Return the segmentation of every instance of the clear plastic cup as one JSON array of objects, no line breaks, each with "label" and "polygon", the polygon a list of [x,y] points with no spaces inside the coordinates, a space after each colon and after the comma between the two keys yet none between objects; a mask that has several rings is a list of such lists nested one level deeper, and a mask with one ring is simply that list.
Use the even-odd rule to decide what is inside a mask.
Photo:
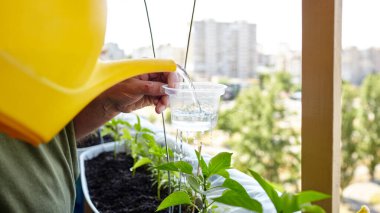
[{"label": "clear plastic cup", "polygon": [[165,92],[169,97],[171,112],[171,120],[174,127],[182,131],[205,131],[210,130],[216,126],[217,121],[220,98],[225,92],[226,85],[208,82],[193,82],[194,90],[189,83],[182,82],[176,84],[175,88],[171,88],[166,85],[163,86]]}]

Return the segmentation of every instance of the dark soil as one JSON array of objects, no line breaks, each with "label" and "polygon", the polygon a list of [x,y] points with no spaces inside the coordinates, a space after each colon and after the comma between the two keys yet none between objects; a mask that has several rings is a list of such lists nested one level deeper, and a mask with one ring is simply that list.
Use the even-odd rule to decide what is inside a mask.
[{"label": "dark soil", "polygon": [[[143,167],[137,169],[135,176],[133,177],[130,169],[133,164],[133,159],[123,153],[118,154],[117,159],[113,159],[113,152],[101,153],[98,157],[97,157],[85,162],[87,182],[90,196],[97,209],[101,212],[117,212],[140,213],[154,213],[160,202],[157,198],[157,188],[152,183],[152,178],[150,172]],[[163,194],[167,194],[164,191]]]}]

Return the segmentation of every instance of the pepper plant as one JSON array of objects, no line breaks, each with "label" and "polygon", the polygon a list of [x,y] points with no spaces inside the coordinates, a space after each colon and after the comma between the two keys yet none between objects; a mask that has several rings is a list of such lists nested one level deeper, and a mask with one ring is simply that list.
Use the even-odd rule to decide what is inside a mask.
[{"label": "pepper plant", "polygon": [[[166,149],[158,144],[153,136],[155,134],[151,130],[137,126],[137,131],[135,135],[135,139],[132,145],[132,153],[138,160],[134,162],[134,166],[131,169],[134,175],[137,168],[142,167],[140,166],[148,165],[148,170],[150,170],[154,178],[153,183],[157,185],[157,195],[158,199],[161,199],[161,188],[167,183],[167,179],[164,178],[163,171],[156,169],[157,166],[162,164],[162,163],[166,162]],[[138,141],[137,139],[139,134],[142,137],[143,141]],[[173,156],[172,152],[173,151],[169,150],[169,155]]]},{"label": "pepper plant", "polygon": [[[192,196],[193,193],[185,191],[176,191],[163,200],[157,209],[159,211],[172,206],[184,204],[190,205],[197,209],[200,213],[205,213],[216,207],[214,202],[225,204],[230,206],[241,207],[259,213],[263,212],[263,208],[260,202],[251,197],[244,187],[237,181],[230,178],[227,171],[231,166],[231,153],[220,153],[213,157],[208,164],[207,164],[202,156],[196,151],[198,163],[202,171],[201,174],[194,174],[192,165],[186,162],[182,161],[168,163],[158,166],[157,169],[179,172],[186,174],[187,181],[192,190],[201,198],[202,204],[197,206],[195,200]],[[295,194],[286,192],[280,193],[267,181],[254,171],[248,171],[264,190],[274,205],[277,213],[289,213],[299,211],[304,211],[314,213],[321,213],[325,212],[320,206],[310,204],[313,202],[329,198],[331,196],[315,191],[305,191]],[[225,190],[220,197],[213,198],[211,204],[206,198],[206,194],[215,188],[224,188]],[[214,175],[218,175],[225,178],[224,184],[211,188],[209,178]]]},{"label": "pepper plant", "polygon": [[[199,169],[194,175],[193,167],[190,163],[183,161],[172,162],[163,164],[157,167],[157,169],[170,171],[177,172],[182,172],[185,176],[190,187],[194,193],[185,190],[178,191],[174,192],[164,199],[158,207],[157,210],[158,211],[165,209],[169,207],[184,204],[191,205],[200,212],[205,213],[212,209],[214,202],[209,203],[205,195],[212,190],[211,186],[210,177],[217,175],[229,178],[229,174],[227,171],[231,166],[231,157],[232,153],[224,152],[218,154],[209,160],[208,165],[198,151],[195,151],[197,156],[198,164],[200,168],[200,172]],[[201,205],[197,205],[196,201],[201,198]],[[197,195],[193,198],[193,194]]]},{"label": "pepper plant", "polygon": [[[128,122],[124,120],[116,118],[109,120],[106,124],[105,124],[101,130],[101,135],[102,137],[108,135],[109,135],[113,138],[115,142],[120,142],[120,143],[124,142],[127,149],[128,143],[132,137],[131,138],[130,130],[133,126]],[[117,145],[118,144],[114,143],[114,159],[116,159],[117,151]]]},{"label": "pepper plant", "polygon": [[[163,210],[172,206],[186,204],[195,209],[199,212],[204,213],[211,211],[216,207],[215,202],[237,207],[241,207],[252,211],[261,213],[263,210],[261,203],[251,197],[242,185],[237,181],[230,178],[227,169],[231,169],[231,157],[232,153],[224,152],[215,155],[207,164],[201,153],[195,150],[197,158],[198,168],[194,168],[190,163],[183,161],[171,162],[167,163],[165,159],[166,155],[166,150],[155,141],[154,132],[147,128],[143,128],[139,117],[137,115],[137,123],[132,126],[126,121],[119,119],[114,119],[107,123],[101,134],[110,134],[118,141],[124,142],[127,150],[131,150],[131,155],[134,161],[133,167],[131,169],[134,175],[137,168],[147,165],[152,174],[155,184],[157,184],[157,198],[161,199],[160,191],[167,181],[164,177],[163,171],[168,171],[177,172],[175,175],[179,176],[179,173],[183,173],[187,181],[186,187],[174,192],[165,198],[158,207],[157,211]],[[313,213],[321,213],[326,212],[319,206],[310,203],[328,198],[331,196],[315,191],[305,191],[294,194],[286,192],[280,193],[267,181],[254,171],[248,170],[255,180],[259,183],[272,202],[277,212],[282,213],[289,213],[297,211],[305,211]],[[225,189],[220,197],[213,198],[211,202],[206,198],[207,193],[216,188],[221,188]],[[224,177],[225,181],[220,185],[211,187],[211,183],[210,178],[215,175]],[[174,156],[170,149],[170,158]],[[114,155],[116,158],[116,145]]]},{"label": "pepper plant", "polygon": [[[313,202],[329,198],[330,196],[326,194],[310,190],[297,193],[296,194],[285,192],[281,194],[267,181],[264,179],[257,173],[255,171],[249,170],[250,173],[254,178],[260,185],[264,190],[272,202],[275,208],[278,213],[290,213],[298,211],[308,212],[313,213],[321,213],[325,212],[320,206],[310,204]],[[263,212],[262,208],[258,206],[258,202],[250,197],[242,185],[240,185],[237,181],[227,178],[222,185],[222,186],[226,188],[221,197],[215,198],[212,200],[228,205],[240,207],[257,212]]]}]

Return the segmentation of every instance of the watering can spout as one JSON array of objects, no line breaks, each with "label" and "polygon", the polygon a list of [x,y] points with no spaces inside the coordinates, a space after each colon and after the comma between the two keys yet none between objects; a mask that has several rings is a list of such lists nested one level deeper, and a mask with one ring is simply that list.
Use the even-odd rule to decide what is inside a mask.
[{"label": "watering can spout", "polygon": [[95,82],[90,82],[96,84],[100,87],[104,86],[107,88],[109,87],[103,83],[110,81],[113,82],[119,82],[122,80],[135,76],[143,74],[158,72],[174,72],[177,66],[174,61],[165,59],[136,59],[132,60],[108,61],[98,61],[93,75],[90,80]]},{"label": "watering can spout", "polygon": [[35,145],[47,142],[57,133],[71,120],[90,102],[101,93],[114,85],[128,78],[147,73],[162,72],[172,72],[176,70],[176,64],[173,60],[157,59],[123,60],[110,62],[98,62],[95,67],[93,73],[87,82],[80,87],[72,88],[64,87],[41,77],[24,72],[17,67],[4,63],[0,56],[0,67],[5,68],[4,72],[0,78],[0,132],[5,133],[13,137]]},{"label": "watering can spout", "polygon": [[0,28],[4,33],[0,33],[0,133],[5,133],[13,137],[35,145],[48,142],[91,101],[98,95],[115,84],[128,78],[145,73],[176,71],[176,64],[171,60],[157,59],[125,60],[106,62],[97,61],[103,45],[106,25],[106,0],[56,0],[52,1],[38,0],[13,0],[2,2],[0,6]]}]

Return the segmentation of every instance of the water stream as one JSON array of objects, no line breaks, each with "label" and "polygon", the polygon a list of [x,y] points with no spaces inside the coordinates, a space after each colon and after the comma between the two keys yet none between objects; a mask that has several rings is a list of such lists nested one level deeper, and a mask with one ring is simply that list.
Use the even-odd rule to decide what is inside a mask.
[{"label": "water stream", "polygon": [[[183,143],[187,143],[191,140],[195,149],[202,155],[202,149],[204,137],[206,131],[210,131],[210,138],[212,141],[212,127],[216,124],[217,116],[214,112],[208,110],[207,104],[203,103],[201,104],[199,97],[197,97],[196,88],[187,72],[181,66],[177,65],[178,69],[178,74],[183,78],[186,87],[184,89],[190,89],[192,90],[191,94],[193,103],[188,103],[184,109],[176,110],[172,110],[172,124],[177,128],[176,141],[174,161],[178,161],[185,160],[183,150]],[[180,191],[183,187],[182,185],[186,183],[186,177],[181,172],[177,183]],[[198,175],[200,172],[200,167],[201,166],[197,165],[196,172]],[[181,213],[181,206],[179,206],[179,212]],[[188,162],[191,163],[194,165],[194,162]]]},{"label": "water stream", "polygon": [[188,74],[185,69],[181,67],[181,66],[177,64],[177,70],[181,77],[183,78],[184,82],[186,82],[192,90],[192,96],[194,103],[196,103],[197,104],[199,108],[199,112],[203,112],[202,111],[201,105],[196,95],[195,91],[195,87],[193,83],[193,82]]}]

